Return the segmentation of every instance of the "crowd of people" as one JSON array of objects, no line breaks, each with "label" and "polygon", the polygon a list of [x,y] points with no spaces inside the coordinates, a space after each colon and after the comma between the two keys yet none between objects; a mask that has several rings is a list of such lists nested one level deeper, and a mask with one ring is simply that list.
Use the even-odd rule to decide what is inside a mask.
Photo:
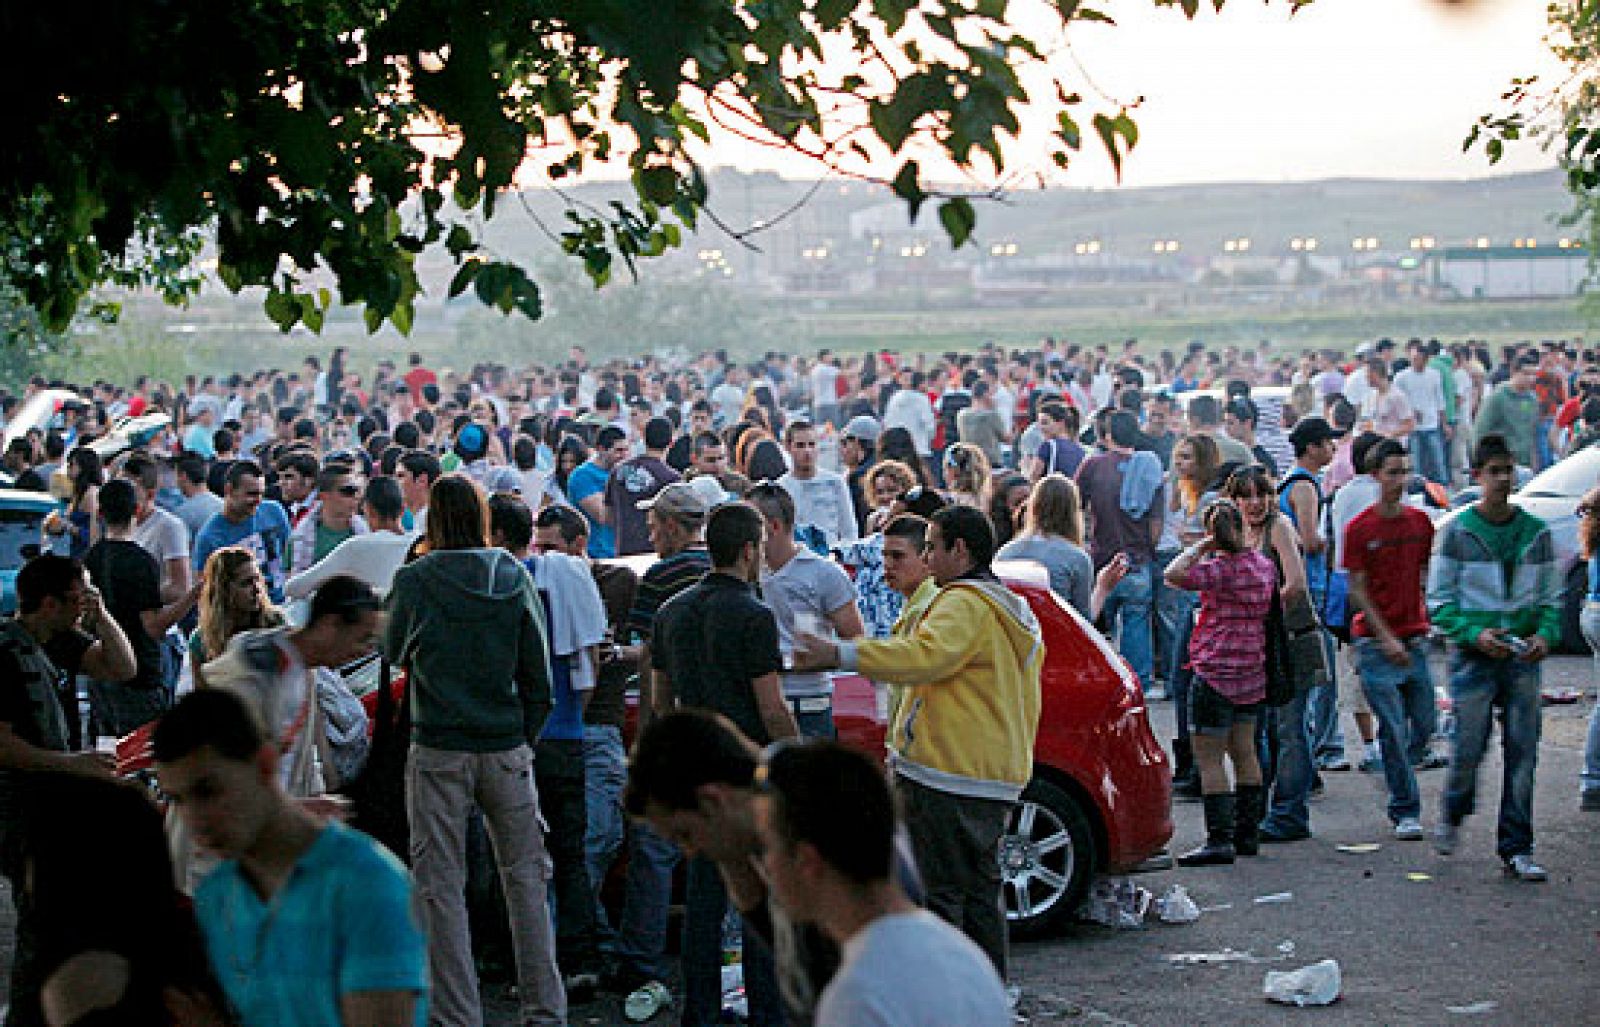
[{"label": "crowd of people", "polygon": [[[1538,882],[1531,809],[1540,725],[1540,662],[1560,639],[1560,582],[1549,528],[1509,501],[1518,476],[1600,440],[1600,355],[1565,342],[1505,348],[1382,339],[1352,352],[1278,356],[1266,347],[1150,352],[1045,341],[1022,351],[987,344],[970,352],[592,361],[577,347],[557,367],[430,369],[419,354],[358,373],[344,348],[295,368],[166,382],[33,383],[0,401],[8,423],[43,389],[71,389],[46,422],[16,432],[3,457],[13,487],[60,500],[16,582],[17,615],[0,622],[0,861],[18,910],[12,1022],[482,1023],[481,979],[510,978],[524,1023],[565,1023],[570,1002],[613,989],[637,1020],[675,1004],[667,935],[675,872],[684,872],[681,1022],[710,1025],[723,1016],[723,954],[739,945],[750,1022],[1009,1024],[1007,933],[998,846],[1033,766],[1044,647],[1031,607],[996,574],[997,561],[1038,563],[1059,600],[1111,638],[1150,701],[1174,701],[1173,794],[1203,802],[1206,837],[1179,862],[1220,866],[1312,835],[1311,800],[1328,772],[1381,773],[1393,835],[1454,851],[1499,708],[1505,761],[1497,846],[1508,876]],[[836,743],[832,673],[858,673],[881,686],[887,752],[862,754]],[[151,746],[166,816],[113,777],[112,742],[133,737]],[[125,881],[73,894],[84,846],[136,847]],[[1585,501],[1586,633],[1600,641],[1600,490]],[[1447,640],[1454,727],[1440,742],[1431,637]],[[1581,808],[1600,811],[1600,715],[1591,726]],[[1446,768],[1443,805],[1427,828],[1416,774]],[[1427,511],[1471,478],[1476,496],[1439,530]],[[621,904],[601,900],[612,875],[624,877]]]}]

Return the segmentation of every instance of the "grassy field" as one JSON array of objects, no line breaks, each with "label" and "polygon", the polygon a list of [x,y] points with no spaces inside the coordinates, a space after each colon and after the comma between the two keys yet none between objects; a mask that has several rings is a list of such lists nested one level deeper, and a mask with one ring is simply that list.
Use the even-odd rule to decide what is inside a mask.
[{"label": "grassy field", "polygon": [[921,312],[813,312],[807,316],[808,344],[849,351],[885,346],[892,349],[941,351],[968,347],[990,340],[1009,345],[1023,345],[1048,335],[1081,343],[1113,342],[1136,337],[1149,348],[1180,347],[1195,339],[1216,347],[1269,340],[1291,352],[1314,348],[1352,349],[1356,343],[1380,337],[1435,337],[1448,341],[1471,338],[1497,343],[1546,338],[1570,338],[1587,332],[1576,301],[1419,304],[1377,309],[1326,308],[1288,311],[1212,311],[1182,315],[1127,309],[1075,308],[936,310]]}]

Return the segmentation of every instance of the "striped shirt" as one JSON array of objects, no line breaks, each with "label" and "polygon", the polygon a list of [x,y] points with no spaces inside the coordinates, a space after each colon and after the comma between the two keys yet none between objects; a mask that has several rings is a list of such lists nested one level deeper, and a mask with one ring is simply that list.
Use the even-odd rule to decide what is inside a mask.
[{"label": "striped shirt", "polygon": [[1200,593],[1201,607],[1188,650],[1192,668],[1217,692],[1235,704],[1259,703],[1265,697],[1266,622],[1277,577],[1271,558],[1254,550],[1236,554],[1217,554],[1191,568],[1182,586]]},{"label": "striped shirt", "polygon": [[651,566],[640,579],[633,605],[629,613],[627,627],[629,636],[644,642],[649,641],[657,611],[667,600],[701,580],[710,569],[709,554],[704,545],[697,545],[661,560]]}]

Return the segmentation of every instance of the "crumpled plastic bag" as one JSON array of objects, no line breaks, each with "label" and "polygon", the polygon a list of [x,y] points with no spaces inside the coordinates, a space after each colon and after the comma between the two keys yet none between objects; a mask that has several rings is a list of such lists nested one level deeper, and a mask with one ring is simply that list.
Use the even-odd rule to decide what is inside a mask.
[{"label": "crumpled plastic bag", "polygon": [[1159,897],[1155,900],[1154,907],[1158,917],[1163,923],[1176,924],[1185,924],[1197,921],[1201,915],[1201,911],[1185,888],[1179,884],[1173,884]]},{"label": "crumpled plastic bag", "polygon": [[1342,979],[1339,965],[1336,960],[1328,959],[1294,971],[1268,971],[1263,984],[1264,995],[1269,1001],[1302,1007],[1330,1005],[1339,999],[1342,989]]},{"label": "crumpled plastic bag", "polygon": [[1093,883],[1080,911],[1084,918],[1101,925],[1119,929],[1141,929],[1154,898],[1149,890],[1135,884],[1129,878],[1101,877]]}]

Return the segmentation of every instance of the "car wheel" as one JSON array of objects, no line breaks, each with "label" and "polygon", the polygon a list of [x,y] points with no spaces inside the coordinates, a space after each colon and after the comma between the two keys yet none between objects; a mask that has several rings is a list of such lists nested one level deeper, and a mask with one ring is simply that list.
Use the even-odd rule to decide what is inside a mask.
[{"label": "car wheel", "polygon": [[1589,649],[1580,628],[1580,616],[1588,593],[1587,566],[1585,561],[1578,560],[1569,572],[1562,596],[1561,639],[1561,651],[1570,654],[1587,654]]},{"label": "car wheel", "polygon": [[1097,862],[1094,834],[1079,801],[1057,785],[1037,777],[1027,787],[1013,811],[1001,841],[999,858],[1009,924],[1014,934],[1025,936],[1044,934],[1068,922],[1082,901]]}]

